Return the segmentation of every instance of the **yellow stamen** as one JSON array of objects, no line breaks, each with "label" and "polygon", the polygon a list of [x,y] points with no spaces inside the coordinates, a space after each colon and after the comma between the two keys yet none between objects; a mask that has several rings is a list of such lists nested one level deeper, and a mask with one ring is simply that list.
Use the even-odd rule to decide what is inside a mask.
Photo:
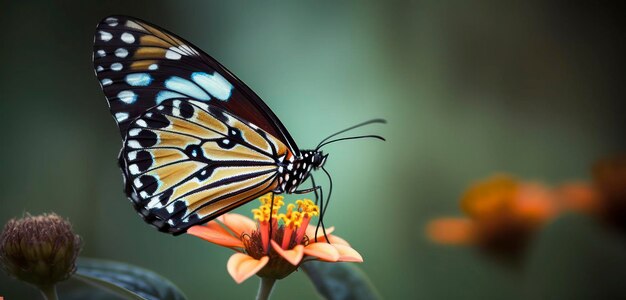
[{"label": "yellow stamen", "polygon": [[309,199],[304,199],[300,200],[297,200],[296,203],[298,205],[298,209],[303,215],[304,216],[310,217],[319,215],[319,208],[314,202]]},{"label": "yellow stamen", "polygon": [[[284,197],[279,195],[274,195],[273,205],[276,210],[283,206],[284,204]],[[264,205],[270,206],[272,202],[272,193],[267,193],[259,198],[260,202]]]},{"label": "yellow stamen", "polygon": [[284,214],[279,214],[279,219],[282,220],[286,227],[295,227],[297,228],[301,223],[302,219],[302,215],[299,211],[295,210],[296,206],[296,205],[292,204],[288,204],[287,208],[287,212]]},{"label": "yellow stamen", "polygon": [[[284,250],[291,244],[293,233],[295,233],[295,243],[300,244],[305,233],[305,230],[313,216],[319,215],[320,209],[314,202],[309,199],[304,199],[298,200],[293,204],[287,204],[285,213],[278,213],[281,207],[285,205],[283,196],[274,195],[274,205],[270,208],[272,201],[272,194],[268,193],[260,197],[259,200],[261,203],[258,209],[253,209],[252,212],[255,220],[258,220],[262,233],[262,238],[265,238],[264,245],[265,247],[265,242],[269,241],[268,236],[266,236],[273,227],[278,226],[278,222],[284,223],[284,232],[281,245]],[[270,216],[273,221],[271,225],[269,224]]]}]

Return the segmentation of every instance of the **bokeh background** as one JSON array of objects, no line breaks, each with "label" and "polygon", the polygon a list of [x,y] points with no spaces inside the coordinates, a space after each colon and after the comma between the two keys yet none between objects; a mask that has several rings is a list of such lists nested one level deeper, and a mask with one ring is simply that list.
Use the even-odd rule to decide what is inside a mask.
[{"label": "bokeh background", "polygon": [[[327,221],[363,255],[365,262],[360,265],[386,299],[578,299],[626,297],[626,237],[603,230],[590,218],[576,214],[562,216],[542,231],[532,246],[523,275],[496,264],[470,248],[444,247],[428,242],[423,227],[432,217],[458,213],[458,197],[473,180],[501,171],[549,183],[588,178],[590,164],[598,158],[625,150],[624,130],[626,125],[623,84],[624,46],[619,7],[598,3],[481,0],[477,1],[317,1],[313,2],[187,1],[1,1],[0,24],[3,33],[0,51],[0,126],[3,135],[0,144],[0,224],[26,213],[55,212],[68,218],[84,240],[83,256],[120,260],[154,270],[176,283],[192,299],[252,299],[259,282],[253,278],[237,286],[227,273],[225,265],[231,251],[188,236],[170,237],[144,224],[123,195],[121,177],[115,161],[122,143],[92,69],[91,54],[95,24],[108,14],[127,14],[153,22],[178,34],[210,53],[254,89],[283,121],[302,149],[313,146],[328,134],[368,118],[385,117],[390,124],[364,129],[360,132],[383,134],[388,142],[357,141],[329,146],[328,166],[336,184]],[[277,284],[273,299],[318,299],[304,273],[295,273]],[[8,299],[34,299],[39,292],[2,274],[0,278],[0,295]],[[238,211],[247,214],[254,205],[247,205]]]}]

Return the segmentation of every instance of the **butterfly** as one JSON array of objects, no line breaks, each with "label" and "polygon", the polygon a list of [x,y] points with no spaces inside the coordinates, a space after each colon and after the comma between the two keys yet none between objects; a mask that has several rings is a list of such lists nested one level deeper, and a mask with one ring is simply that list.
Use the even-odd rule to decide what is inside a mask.
[{"label": "butterfly", "polygon": [[[324,167],[328,155],[319,150],[323,143],[313,150],[300,150],[283,124],[264,102],[246,85],[212,57],[185,40],[153,24],[127,16],[110,16],[103,19],[97,26],[94,42],[93,62],[95,71],[123,140],[123,145],[118,160],[125,183],[125,193],[143,219],[163,232],[177,235],[185,232],[189,227],[207,222],[266,193],[294,193],[313,171]],[[377,119],[365,123],[383,122]]]}]

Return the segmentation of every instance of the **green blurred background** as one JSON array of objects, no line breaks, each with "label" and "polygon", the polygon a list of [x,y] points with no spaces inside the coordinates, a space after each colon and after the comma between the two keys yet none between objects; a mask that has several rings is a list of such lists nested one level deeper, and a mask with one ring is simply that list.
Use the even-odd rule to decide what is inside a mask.
[{"label": "green blurred background", "polygon": [[[625,150],[622,65],[624,61],[623,31],[618,21],[622,10],[605,4],[578,4],[567,1],[411,1],[307,2],[285,1],[102,1],[1,1],[0,22],[3,34],[0,51],[0,126],[4,135],[0,149],[0,224],[26,213],[55,212],[70,219],[84,241],[83,255],[129,262],[153,270],[172,280],[192,299],[251,299],[259,283],[254,277],[237,286],[224,267],[231,251],[189,236],[169,237],[144,224],[123,195],[121,177],[115,159],[122,143],[90,64],[95,23],[109,14],[126,14],[142,18],[175,32],[214,56],[257,92],[283,121],[302,149],[312,147],[329,133],[369,118],[385,117],[390,124],[361,131],[385,135],[387,142],[358,141],[330,146],[328,166],[336,185],[327,221],[365,257],[362,267],[386,299],[578,299],[626,297],[626,238],[603,230],[591,219],[570,214],[557,220],[542,232],[532,248],[523,276],[481,257],[471,249],[433,245],[424,236],[424,225],[435,216],[458,214],[458,197],[471,181],[504,170],[524,178],[556,183],[570,179],[587,179],[590,163],[600,157]],[[278,282],[273,299],[318,299],[313,288],[302,271]],[[38,298],[38,291],[1,274],[0,293],[6,300]],[[238,210],[246,215],[254,205],[247,205]]]}]

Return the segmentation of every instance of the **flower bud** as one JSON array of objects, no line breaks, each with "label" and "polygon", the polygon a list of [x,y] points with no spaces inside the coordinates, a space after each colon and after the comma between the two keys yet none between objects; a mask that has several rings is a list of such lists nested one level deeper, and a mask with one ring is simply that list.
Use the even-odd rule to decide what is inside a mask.
[{"label": "flower bud", "polygon": [[71,224],[56,214],[52,213],[35,216],[28,215],[20,219],[11,219],[5,226],[0,236],[0,261],[6,272],[20,280],[33,284],[39,287],[51,286],[58,282],[66,279],[76,271],[75,261],[81,249],[81,240],[79,236],[73,233]]}]

